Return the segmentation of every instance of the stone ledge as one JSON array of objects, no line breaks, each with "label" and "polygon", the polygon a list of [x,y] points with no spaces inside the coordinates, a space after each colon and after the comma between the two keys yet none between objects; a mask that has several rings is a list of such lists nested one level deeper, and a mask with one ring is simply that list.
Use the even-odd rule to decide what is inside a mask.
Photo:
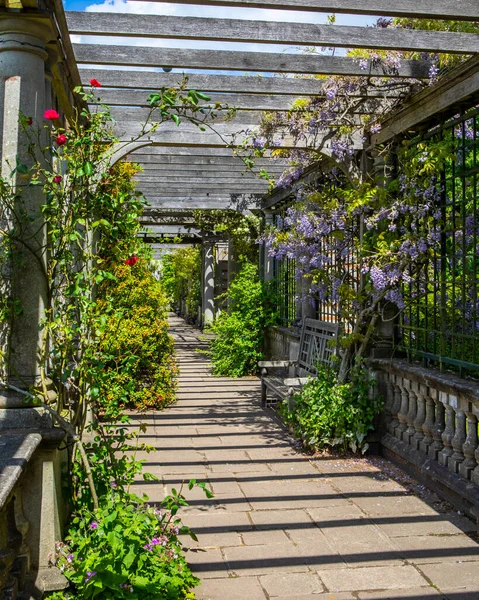
[{"label": "stone ledge", "polygon": [[479,382],[471,380],[463,379],[454,374],[449,372],[445,373],[433,368],[426,368],[403,360],[391,359],[371,359],[368,364],[372,367],[386,370],[391,373],[400,376],[404,374],[411,380],[442,392],[456,396],[460,396],[465,400],[479,406]]},{"label": "stone ledge", "polygon": [[442,465],[389,434],[385,434],[381,440],[382,451],[385,456],[400,465],[406,471],[412,472],[415,477],[421,480],[445,499],[455,506],[458,507],[477,522],[479,531],[479,488],[467,480],[452,472]]},{"label": "stone ledge", "polygon": [[42,436],[38,433],[32,433],[24,434],[12,433],[8,434],[0,433],[0,509],[5,505],[26,466],[30,460],[33,454],[40,444],[42,440]]},{"label": "stone ledge", "polygon": [[296,340],[300,340],[300,333],[299,333],[294,330],[293,329],[282,326],[272,326],[271,328],[270,326],[270,331],[274,333],[278,333],[287,337],[290,337]]}]

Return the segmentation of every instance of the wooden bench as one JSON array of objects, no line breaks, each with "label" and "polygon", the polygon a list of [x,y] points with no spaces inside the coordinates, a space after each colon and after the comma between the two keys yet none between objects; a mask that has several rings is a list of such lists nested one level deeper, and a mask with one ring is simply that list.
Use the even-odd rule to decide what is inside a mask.
[{"label": "wooden bench", "polygon": [[[320,363],[326,366],[331,366],[336,352],[335,345],[330,341],[337,337],[338,329],[337,325],[309,318],[305,318],[303,325],[300,340],[299,352],[297,361],[261,361],[257,364],[261,370],[261,405],[266,407],[268,391],[280,399],[288,398],[288,402],[291,410],[293,397],[310,377],[314,377],[317,373],[317,364]],[[291,377],[291,370],[295,371]]]}]

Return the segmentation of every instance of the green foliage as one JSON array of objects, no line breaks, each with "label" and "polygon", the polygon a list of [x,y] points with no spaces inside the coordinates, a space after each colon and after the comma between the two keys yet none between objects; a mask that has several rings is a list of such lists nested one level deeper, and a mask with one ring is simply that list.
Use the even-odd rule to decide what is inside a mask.
[{"label": "green foliage", "polygon": [[172,307],[181,309],[182,305],[185,307],[186,312],[185,316],[197,318],[198,310],[201,305],[201,250],[198,246],[191,248],[179,248],[171,254],[165,255],[162,259],[162,271],[161,280]]},{"label": "green foliage", "polygon": [[382,402],[370,394],[372,384],[364,370],[357,370],[348,383],[339,384],[335,370],[319,367],[317,377],[308,381],[294,400],[294,408],[289,410],[286,400],[281,407],[281,412],[285,421],[291,428],[295,436],[299,437],[305,446],[315,451],[327,446],[336,447],[343,451],[349,449],[355,452],[359,450],[364,453],[368,447],[365,439],[368,432],[373,429],[373,419],[382,407]]},{"label": "green foliage", "polygon": [[[191,572],[182,553],[182,545],[178,536],[189,535],[196,540],[196,536],[188,527],[183,525],[177,515],[179,508],[189,506],[182,492],[183,484],[178,492],[174,488],[161,504],[161,508],[148,506],[146,495],[141,499],[133,495],[126,495],[113,491],[102,503],[99,509],[93,512],[83,507],[74,517],[65,543],[58,543],[55,563],[69,580],[71,587],[67,592],[50,596],[56,600],[71,598],[86,600],[97,597],[103,600],[115,600],[125,598],[137,600],[185,600],[196,596],[189,590],[199,584],[199,580]],[[202,488],[208,498],[213,496],[204,485],[191,480],[188,486],[190,490],[196,486]]]},{"label": "green foliage", "polygon": [[221,235],[231,240],[233,254],[241,259],[253,263],[258,261],[258,246],[256,242],[261,232],[262,226],[262,220],[258,217],[254,215],[244,215],[238,211],[230,210],[211,210],[207,211],[199,210],[195,210],[194,215],[196,227],[201,230],[217,235]]},{"label": "green foliage", "polygon": [[212,326],[212,331],[215,335],[211,342],[210,354],[212,359],[214,376],[222,376],[239,377],[256,373],[258,361],[263,358],[262,349],[265,329],[275,323],[276,315],[273,308],[275,304],[270,291],[259,279],[257,266],[246,262],[233,280],[227,293],[230,311],[221,313]]},{"label": "green foliage", "polygon": [[98,403],[108,416],[127,406],[142,409],[149,407],[163,408],[175,400],[175,378],[177,370],[174,358],[174,347],[172,338],[168,335],[168,324],[166,318],[167,298],[162,288],[149,269],[146,260],[140,259],[132,266],[122,264],[113,269],[114,279],[107,279],[100,288],[97,304],[100,316],[98,327],[98,368],[95,380],[98,391]]}]

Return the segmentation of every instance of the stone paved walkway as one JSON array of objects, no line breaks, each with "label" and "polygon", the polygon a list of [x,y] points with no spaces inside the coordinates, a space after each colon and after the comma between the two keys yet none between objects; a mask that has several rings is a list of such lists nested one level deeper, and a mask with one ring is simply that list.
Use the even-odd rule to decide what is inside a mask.
[{"label": "stone paved walkway", "polygon": [[258,379],[212,378],[206,358],[194,350],[205,345],[197,337],[201,334],[177,318],[171,318],[171,330],[176,342],[181,372],[178,403],[166,411],[139,416],[149,427],[143,440],[157,449],[147,456],[146,469],[160,477],[161,483],[140,485],[153,502],[161,500],[167,490],[192,477],[207,483],[215,494],[214,500],[205,500],[197,489],[189,495],[192,504],[183,514],[185,522],[195,530],[200,540],[186,555],[202,582],[197,594],[199,600],[378,600],[446,598],[450,600],[479,600],[479,547],[466,533],[475,531],[475,524],[447,508],[432,494],[426,494],[429,503],[409,492],[408,488],[388,477],[367,460],[310,459],[294,450],[287,435],[260,405]]}]

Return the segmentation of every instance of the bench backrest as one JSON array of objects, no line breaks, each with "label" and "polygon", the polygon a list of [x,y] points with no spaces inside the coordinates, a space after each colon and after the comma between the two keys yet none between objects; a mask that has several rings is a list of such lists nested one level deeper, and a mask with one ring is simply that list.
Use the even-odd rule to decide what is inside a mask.
[{"label": "bench backrest", "polygon": [[304,319],[301,335],[299,352],[297,366],[298,376],[302,377],[308,375],[315,376],[317,372],[316,366],[318,362],[328,366],[332,365],[332,360],[335,353],[335,345],[330,341],[338,335],[338,325],[309,318]]}]

